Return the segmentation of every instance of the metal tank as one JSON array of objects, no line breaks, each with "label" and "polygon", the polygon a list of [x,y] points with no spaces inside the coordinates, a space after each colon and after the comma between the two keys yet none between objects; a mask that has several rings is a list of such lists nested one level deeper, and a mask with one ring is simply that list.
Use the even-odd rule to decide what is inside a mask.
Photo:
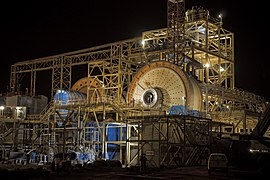
[{"label": "metal tank", "polygon": [[[81,105],[85,103],[86,101],[86,96],[83,94],[79,92],[73,91],[61,90],[57,90],[54,96],[54,99],[55,105],[60,106],[78,105]],[[66,118],[68,116],[69,110],[68,110],[63,107],[63,109],[59,109],[58,111],[61,116],[56,118],[57,119],[57,123],[59,127],[63,127],[61,126],[63,125],[62,118]]]},{"label": "metal tank", "polygon": [[82,93],[74,91],[61,90],[57,90],[54,96],[54,100],[57,105],[77,105],[82,104],[86,102],[86,95]]}]

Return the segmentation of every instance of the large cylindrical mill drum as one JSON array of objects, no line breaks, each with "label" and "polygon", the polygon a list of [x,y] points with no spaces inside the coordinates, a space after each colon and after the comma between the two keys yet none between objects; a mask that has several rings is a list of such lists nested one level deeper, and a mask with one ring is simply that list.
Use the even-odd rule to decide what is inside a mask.
[{"label": "large cylindrical mill drum", "polygon": [[200,111],[202,104],[202,94],[199,86],[196,80],[191,76],[187,74],[177,66],[169,62],[153,62],[144,66],[138,71],[134,77],[130,87],[128,91],[127,102],[131,104],[139,104],[145,107],[154,108],[158,108],[162,106],[168,108],[175,106],[184,106],[188,110],[195,110]]}]

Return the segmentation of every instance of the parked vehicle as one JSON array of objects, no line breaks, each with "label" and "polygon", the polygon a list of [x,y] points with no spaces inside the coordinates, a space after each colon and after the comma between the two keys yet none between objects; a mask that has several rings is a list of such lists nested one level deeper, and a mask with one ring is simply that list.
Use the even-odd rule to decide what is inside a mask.
[{"label": "parked vehicle", "polygon": [[218,171],[225,172],[227,175],[228,173],[228,160],[225,154],[221,153],[214,153],[210,154],[208,161],[208,173],[211,174],[213,170],[214,171]]}]

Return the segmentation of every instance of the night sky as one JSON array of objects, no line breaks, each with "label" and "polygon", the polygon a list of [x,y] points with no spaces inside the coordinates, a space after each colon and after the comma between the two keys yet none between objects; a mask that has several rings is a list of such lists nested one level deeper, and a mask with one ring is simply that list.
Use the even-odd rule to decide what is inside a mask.
[{"label": "night sky", "polygon": [[[63,1],[20,1],[10,0],[1,5],[0,17],[1,29],[1,67],[0,90],[4,92],[9,84],[10,66],[16,62],[28,60],[68,52],[135,37],[140,36],[143,31],[162,28],[166,28],[167,8],[167,0],[113,0]],[[270,94],[267,87],[270,81],[270,71],[268,65],[270,60],[267,55],[270,50],[268,30],[269,13],[267,1],[263,1],[250,3],[246,1],[226,0],[186,0],[186,10],[196,5],[202,6],[210,11],[210,16],[217,17],[221,12],[223,16],[223,28],[235,33],[235,81],[236,87],[256,94],[270,100]]]}]

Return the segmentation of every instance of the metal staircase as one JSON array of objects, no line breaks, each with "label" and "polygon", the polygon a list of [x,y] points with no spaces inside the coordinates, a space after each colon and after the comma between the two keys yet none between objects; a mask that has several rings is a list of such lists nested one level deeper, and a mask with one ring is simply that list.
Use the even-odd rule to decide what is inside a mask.
[{"label": "metal staircase", "polygon": [[50,115],[55,111],[55,102],[53,101],[51,101],[42,111],[39,116],[40,120],[42,121],[46,121],[48,120]]}]

